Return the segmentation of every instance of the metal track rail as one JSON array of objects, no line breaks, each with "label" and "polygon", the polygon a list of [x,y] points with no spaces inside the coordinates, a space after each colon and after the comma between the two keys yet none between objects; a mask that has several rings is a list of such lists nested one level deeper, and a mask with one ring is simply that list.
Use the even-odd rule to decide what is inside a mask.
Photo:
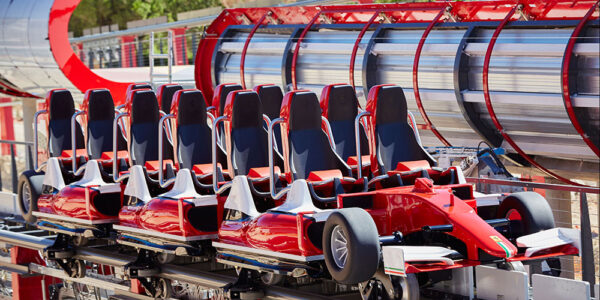
[{"label": "metal track rail", "polygon": [[[11,263],[10,257],[0,257],[0,269],[22,275],[31,274],[40,274],[117,292],[129,294],[130,287],[126,285],[91,277],[77,278],[69,277],[63,270],[32,263],[25,265]],[[188,266],[174,265],[160,265],[161,272],[156,276],[163,278],[196,285],[208,289],[221,290],[225,285],[235,282],[237,277],[205,271],[201,271]],[[136,257],[131,255],[126,255],[103,249],[91,247],[81,247],[76,249],[74,258],[97,264],[121,268],[131,262],[135,261]],[[0,230],[0,246],[8,247],[14,246],[37,250],[42,250],[54,243],[52,237],[39,237],[20,232],[14,232],[7,230]],[[282,287],[269,287],[264,293],[263,299],[325,299],[330,297]]]}]

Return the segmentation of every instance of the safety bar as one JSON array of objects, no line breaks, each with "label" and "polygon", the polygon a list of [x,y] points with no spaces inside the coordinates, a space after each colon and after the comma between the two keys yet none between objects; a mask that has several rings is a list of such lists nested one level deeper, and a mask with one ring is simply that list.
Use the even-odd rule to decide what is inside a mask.
[{"label": "safety bar", "polygon": [[115,109],[116,110],[120,111],[122,108],[126,106],[126,104],[123,104],[116,106]]},{"label": "safety bar", "polygon": [[212,126],[212,122],[213,123],[215,119],[214,115],[207,110],[207,118],[210,119],[210,123]]},{"label": "safety bar", "polygon": [[48,113],[48,110],[40,110],[35,113],[33,118],[34,122],[33,126],[34,136],[34,142],[33,140],[34,146],[33,145],[34,150],[33,152],[34,156],[34,168],[36,172],[40,172],[42,167],[46,164],[45,163],[40,166],[38,166],[38,117],[42,114]]},{"label": "safety bar", "polygon": [[[268,129],[271,123],[271,121],[269,117],[265,114],[263,114],[263,121],[266,123],[267,127]],[[276,150],[278,153],[279,151],[278,146],[276,142],[273,146]]]},{"label": "safety bar", "polygon": [[[172,135],[172,127],[170,123],[169,125],[165,126],[167,131],[167,138],[171,144],[173,144]],[[168,114],[161,110],[159,110],[159,115],[160,113],[161,118],[167,115]],[[161,124],[163,123],[158,123]]]},{"label": "safety bar", "polygon": [[360,113],[355,117],[354,127],[355,131],[355,143],[357,159],[357,178],[362,178],[362,155],[361,151],[360,134],[360,119],[363,117],[372,115],[368,111],[364,111]]},{"label": "safety bar", "polygon": [[412,112],[408,111],[406,112],[408,113],[411,123],[411,125],[415,134],[418,144],[422,146],[422,144],[416,121],[414,116]]},{"label": "safety bar", "polygon": [[118,159],[117,142],[118,122],[122,117],[129,116],[129,113],[124,112],[126,113],[121,113],[116,116],[113,122],[113,162],[112,166],[113,174],[113,180],[116,182],[123,180],[126,176],[119,178],[117,165]]},{"label": "safety bar", "polygon": [[[121,122],[122,130],[125,141],[127,142],[127,138],[125,132],[123,132],[123,130],[125,127],[125,123],[123,122]],[[121,113],[120,109],[115,108],[114,110],[115,114],[115,116]],[[125,105],[121,105],[119,106],[123,106]]]},{"label": "safety bar", "polygon": [[327,133],[329,142],[331,147],[334,151],[336,151],[336,147],[330,124],[328,120],[323,116],[321,116],[322,124],[323,122],[326,126]]},{"label": "safety bar", "polygon": [[[158,177],[160,186],[164,188],[174,182],[175,178],[172,178],[166,181],[164,181],[163,152],[163,126],[168,119],[175,118],[175,114],[166,114],[160,118],[158,129],[158,159],[159,163],[158,172]],[[173,153],[176,153],[175,148]]]},{"label": "safety bar", "polygon": [[217,165],[217,127],[219,123],[227,119],[227,116],[220,116],[214,120],[212,129],[211,134],[212,158],[212,166],[213,172],[212,176],[213,188],[215,194],[220,194],[229,188],[232,184],[232,182],[228,182],[219,188],[218,186]]},{"label": "safety bar", "polygon": [[265,114],[263,114],[262,116],[263,118],[263,120],[266,124],[268,129],[269,125],[270,127],[271,122],[270,118]]},{"label": "safety bar", "polygon": [[276,193],[275,188],[275,176],[274,167],[273,146],[274,142],[273,141],[273,129],[275,125],[283,122],[285,120],[282,118],[277,118],[272,121],[268,128],[268,144],[269,174],[269,184],[271,197],[275,200],[280,199],[283,195],[287,193],[290,187],[286,187],[282,189],[279,193]]},{"label": "safety bar", "polygon": [[72,158],[72,170],[74,174],[75,175],[79,175],[79,173],[84,169],[82,168],[81,170],[77,170],[77,166],[76,141],[76,117],[86,112],[78,110],[72,115],[71,120],[71,136]]}]

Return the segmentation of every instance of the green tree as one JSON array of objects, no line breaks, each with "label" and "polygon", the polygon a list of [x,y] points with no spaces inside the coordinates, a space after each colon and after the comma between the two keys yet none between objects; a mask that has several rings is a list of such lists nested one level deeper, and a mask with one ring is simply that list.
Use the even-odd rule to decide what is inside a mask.
[{"label": "green tree", "polygon": [[82,35],[83,29],[114,24],[118,24],[121,29],[126,28],[126,23],[135,20],[151,18],[166,15],[169,21],[176,21],[178,13],[187,11],[220,6],[220,0],[82,0],[72,15],[69,25],[69,31],[73,31],[76,36]]}]

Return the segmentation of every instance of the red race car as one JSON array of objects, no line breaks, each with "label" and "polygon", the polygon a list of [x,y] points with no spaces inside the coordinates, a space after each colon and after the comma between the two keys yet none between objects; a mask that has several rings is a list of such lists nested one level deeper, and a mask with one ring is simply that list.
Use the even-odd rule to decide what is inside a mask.
[{"label": "red race car", "polygon": [[[519,261],[536,260],[563,255],[578,254],[578,234],[572,229],[556,229],[550,208],[545,199],[535,193],[525,192],[485,198],[499,202],[494,219],[484,219],[477,214],[478,207],[472,185],[465,182],[460,168],[454,167],[444,170],[431,167],[435,162],[416,140],[413,129],[407,122],[406,101],[401,87],[386,85],[374,87],[370,92],[366,111],[363,115],[368,117],[369,136],[372,172],[378,176],[366,182],[364,178],[352,179],[349,167],[334,150],[327,136],[321,129],[321,111],[316,95],[307,91],[292,91],[284,97],[280,118],[270,124],[281,123],[286,176],[292,187],[278,194],[288,193],[284,204],[259,214],[245,177],[236,177],[225,205],[224,219],[219,229],[219,240],[211,243],[217,250],[217,260],[222,263],[253,270],[292,276],[331,277],[340,284],[360,284],[363,294],[372,292],[370,280],[382,280],[389,297],[418,290],[415,274],[419,274],[420,282],[431,282],[436,277],[427,277],[430,272],[490,263],[519,267]],[[360,116],[355,121],[355,128],[359,128]]]}]

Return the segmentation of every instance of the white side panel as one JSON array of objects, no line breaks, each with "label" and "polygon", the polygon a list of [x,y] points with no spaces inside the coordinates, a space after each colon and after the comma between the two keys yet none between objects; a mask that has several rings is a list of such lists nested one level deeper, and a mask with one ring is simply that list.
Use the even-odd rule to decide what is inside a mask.
[{"label": "white side panel", "polygon": [[468,297],[468,299],[474,299],[474,288],[473,267],[468,267],[464,268],[452,269],[452,280],[440,282],[434,285],[432,289],[443,292]]},{"label": "white side panel", "polygon": [[495,300],[495,299],[514,300],[529,300],[528,274],[524,272],[508,271],[486,266],[476,266],[476,277],[477,295],[478,299]]},{"label": "white side panel", "polygon": [[532,275],[533,299],[536,300],[550,299],[559,300],[590,299],[590,286],[588,282],[557,277],[548,276],[537,274]]}]

